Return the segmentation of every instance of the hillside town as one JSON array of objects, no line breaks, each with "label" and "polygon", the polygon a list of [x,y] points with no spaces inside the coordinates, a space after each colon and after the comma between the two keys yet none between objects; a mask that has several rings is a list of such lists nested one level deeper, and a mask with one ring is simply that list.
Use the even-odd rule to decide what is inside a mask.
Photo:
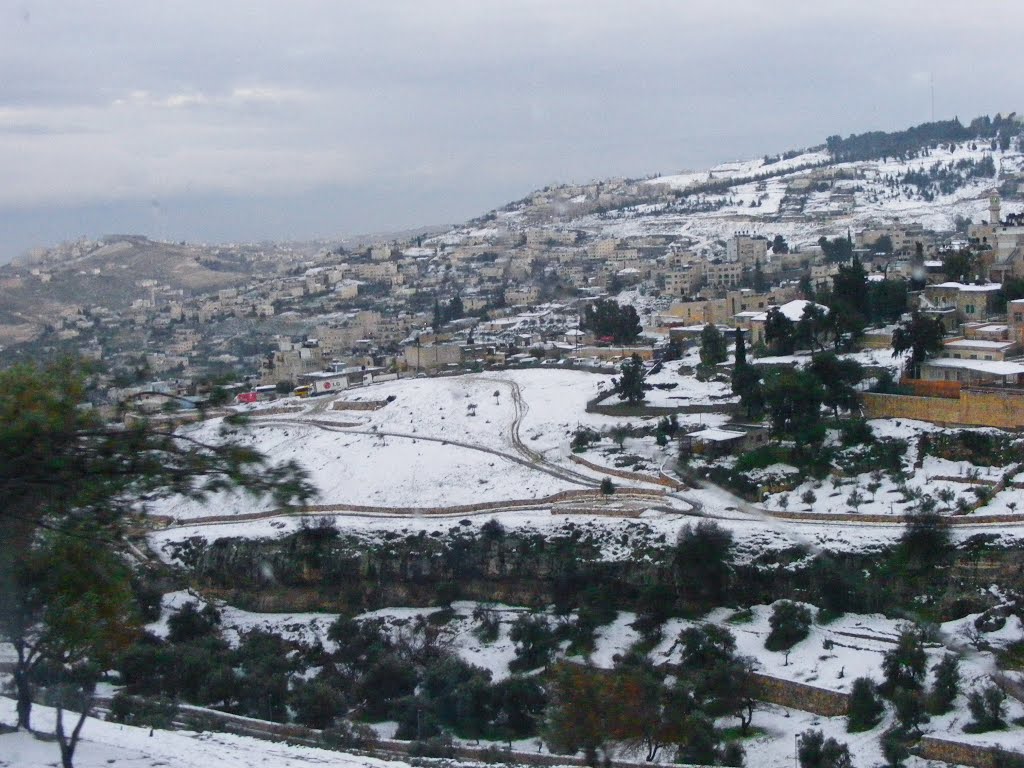
[{"label": "hillside town", "polygon": [[2,490],[16,514],[0,517],[9,597],[0,609],[0,742],[20,765],[44,766],[55,738],[68,767],[76,750],[89,767],[135,759],[174,765],[188,738],[228,764],[420,765],[427,761],[632,768],[642,765],[975,768],[1021,765],[1024,736],[1024,459],[1024,154],[1019,120],[928,125],[871,139],[831,137],[824,146],[677,175],[548,187],[460,226],[356,242],[206,246],[121,235],[62,244],[0,271],[5,287],[0,405],[8,432]]}]

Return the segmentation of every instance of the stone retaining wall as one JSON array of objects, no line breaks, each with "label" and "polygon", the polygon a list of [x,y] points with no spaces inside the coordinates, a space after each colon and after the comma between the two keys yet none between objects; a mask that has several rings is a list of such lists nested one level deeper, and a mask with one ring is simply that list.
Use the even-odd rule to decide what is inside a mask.
[{"label": "stone retaining wall", "polygon": [[752,673],[753,680],[758,700],[808,712],[826,717],[845,716],[847,712],[849,696],[845,693],[757,673]]},{"label": "stone retaining wall", "polygon": [[629,480],[665,486],[675,490],[679,490],[685,487],[682,483],[662,474],[656,476],[600,465],[589,461],[576,454],[570,454],[570,461],[585,466],[595,471]]},{"label": "stone retaining wall", "polygon": [[920,742],[920,757],[929,760],[938,760],[949,763],[977,768],[1008,768],[1012,766],[1024,766],[1024,752],[1003,750],[999,748],[955,742],[930,736],[923,736]]}]

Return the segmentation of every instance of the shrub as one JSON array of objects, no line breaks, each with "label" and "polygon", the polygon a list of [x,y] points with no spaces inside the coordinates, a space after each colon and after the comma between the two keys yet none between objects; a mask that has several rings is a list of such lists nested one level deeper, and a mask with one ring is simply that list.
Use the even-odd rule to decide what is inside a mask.
[{"label": "shrub", "polygon": [[917,691],[921,689],[926,670],[927,658],[923,645],[922,635],[918,629],[912,626],[903,629],[895,646],[883,655],[882,667],[885,680],[883,691],[890,696],[899,688]]},{"label": "shrub", "polygon": [[372,751],[378,746],[378,738],[376,732],[368,725],[346,721],[339,721],[331,727],[324,729],[321,734],[321,742],[327,747],[333,749],[358,749]]},{"label": "shrub", "polygon": [[1005,695],[1001,689],[991,684],[979,690],[973,690],[968,696],[967,704],[974,720],[963,728],[965,732],[978,733],[1001,729],[1006,727],[1005,716]]},{"label": "shrub", "polygon": [[960,675],[959,670],[959,657],[947,653],[932,669],[935,674],[935,680],[928,698],[928,711],[934,714],[943,714],[951,710],[954,702],[959,692]]},{"label": "shrub", "polygon": [[112,698],[108,720],[132,726],[169,729],[178,711],[177,705],[171,700],[163,697],[151,698],[138,698],[119,692]]},{"label": "shrub", "polygon": [[780,601],[775,604],[769,621],[771,631],[765,642],[765,648],[774,651],[787,650],[808,636],[812,618],[811,612],[805,607],[789,601]]},{"label": "shrub", "polygon": [[221,621],[220,613],[211,605],[207,604],[201,609],[197,608],[197,602],[188,602],[168,618],[168,640],[173,643],[179,643],[188,642],[214,634]]},{"label": "shrub", "polygon": [[615,485],[610,477],[604,477],[601,482],[600,486],[600,490],[602,494],[609,495],[614,494],[615,490]]},{"label": "shrub", "polygon": [[557,643],[554,633],[543,616],[533,616],[524,614],[515,621],[510,630],[509,637],[516,645],[516,655],[509,665],[509,670],[513,672],[532,670],[546,665]]},{"label": "shrub", "polygon": [[289,697],[289,706],[294,711],[296,722],[313,728],[322,729],[331,725],[338,716],[344,713],[347,708],[345,698],[339,690],[330,684],[321,680],[314,680],[306,682],[299,682]]},{"label": "shrub", "polygon": [[492,608],[479,605],[473,610],[473,618],[479,623],[473,630],[476,637],[483,643],[488,644],[496,641],[499,635],[500,627],[500,618],[498,613]]},{"label": "shrub", "polygon": [[876,694],[876,688],[874,682],[866,677],[859,677],[853,683],[848,704],[847,719],[847,731],[853,733],[869,730],[875,727],[880,721],[884,710],[884,706]]},{"label": "shrub", "polygon": [[826,739],[820,730],[810,730],[798,735],[798,757],[800,768],[853,768],[848,746],[838,742],[832,737]]}]

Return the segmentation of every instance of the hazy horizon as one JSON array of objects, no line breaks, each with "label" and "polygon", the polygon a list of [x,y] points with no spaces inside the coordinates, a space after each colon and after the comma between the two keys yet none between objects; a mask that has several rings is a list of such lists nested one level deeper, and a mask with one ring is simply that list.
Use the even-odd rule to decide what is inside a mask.
[{"label": "hazy horizon", "polygon": [[0,191],[0,262],[34,247],[115,232],[144,234],[159,239],[215,242],[327,238],[461,222],[548,184],[673,172],[819,144],[829,135],[904,128],[930,120],[1010,112],[1024,52],[1015,40],[1024,9],[991,0],[966,8],[950,2],[852,3],[671,2],[422,0],[380,4],[225,0],[214,7],[191,0],[171,5],[113,0],[98,6],[27,1],[0,5],[0,61],[10,75],[0,87],[0,161],[9,182]]}]

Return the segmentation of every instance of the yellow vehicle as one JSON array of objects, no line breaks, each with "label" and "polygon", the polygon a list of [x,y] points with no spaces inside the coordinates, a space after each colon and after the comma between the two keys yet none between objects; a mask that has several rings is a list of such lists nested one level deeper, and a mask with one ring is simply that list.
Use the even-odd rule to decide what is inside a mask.
[{"label": "yellow vehicle", "polygon": [[296,387],[292,392],[292,395],[303,398],[309,397],[312,393],[312,388],[309,386],[304,385]]}]

